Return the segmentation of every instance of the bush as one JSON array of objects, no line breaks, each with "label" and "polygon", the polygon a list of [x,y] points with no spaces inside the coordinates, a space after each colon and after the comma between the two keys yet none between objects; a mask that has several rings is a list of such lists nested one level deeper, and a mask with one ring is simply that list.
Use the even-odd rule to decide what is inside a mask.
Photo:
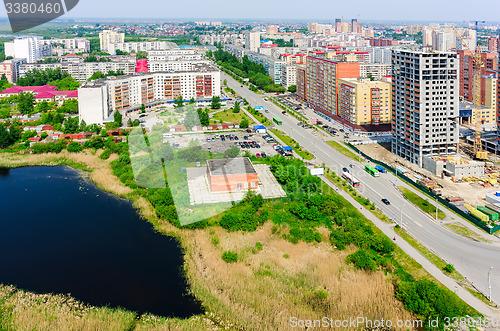
[{"label": "bush", "polygon": [[79,143],[75,142],[72,142],[67,146],[67,150],[70,152],[75,153],[81,152],[83,150],[83,146]]},{"label": "bush", "polygon": [[238,254],[236,252],[229,250],[227,251],[226,251],[222,254],[222,258],[225,262],[230,263],[232,263],[237,262],[238,258]]},{"label": "bush", "polygon": [[446,272],[449,273],[453,273],[455,270],[454,266],[452,264],[448,264],[442,269]]},{"label": "bush", "polygon": [[352,254],[350,254],[347,258],[347,262],[349,263],[353,263],[356,268],[367,271],[373,271],[377,269],[377,264],[374,259],[373,255],[372,255],[368,252],[365,250],[361,249],[356,252]]}]

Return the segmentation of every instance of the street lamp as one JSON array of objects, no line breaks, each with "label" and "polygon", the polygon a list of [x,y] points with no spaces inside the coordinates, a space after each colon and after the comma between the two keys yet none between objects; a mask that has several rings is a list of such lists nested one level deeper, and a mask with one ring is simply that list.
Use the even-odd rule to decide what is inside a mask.
[{"label": "street lamp", "polygon": [[438,222],[438,197],[436,194],[436,222]]},{"label": "street lamp", "polygon": [[492,302],[491,285],[490,276],[491,270],[492,272],[493,267],[490,267],[489,271],[488,272],[488,283],[489,297],[489,301]]}]

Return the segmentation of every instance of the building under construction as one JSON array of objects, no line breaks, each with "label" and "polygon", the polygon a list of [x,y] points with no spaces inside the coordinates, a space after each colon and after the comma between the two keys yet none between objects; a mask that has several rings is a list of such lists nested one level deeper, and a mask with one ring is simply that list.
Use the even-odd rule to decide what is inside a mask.
[{"label": "building under construction", "polygon": [[461,155],[455,155],[453,156],[442,157],[434,156],[425,156],[423,160],[423,167],[435,175],[443,177],[446,176],[451,177],[456,180],[461,180],[465,178],[485,178],[485,166],[484,162],[478,162],[463,158]]}]

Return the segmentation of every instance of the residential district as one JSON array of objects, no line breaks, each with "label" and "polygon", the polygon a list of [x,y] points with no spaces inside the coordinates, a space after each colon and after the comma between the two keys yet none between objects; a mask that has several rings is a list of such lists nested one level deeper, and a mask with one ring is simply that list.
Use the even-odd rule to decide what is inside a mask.
[{"label": "residential district", "polygon": [[[189,146],[195,136],[204,151],[226,154],[226,158],[208,160],[187,169],[190,208],[242,200],[250,188],[267,199],[282,199],[288,195],[267,167],[257,160],[278,155],[303,159],[313,175],[326,176],[330,168],[382,211],[393,224],[404,229],[430,249],[453,260],[461,250],[474,250],[467,237],[497,242],[500,228],[500,135],[499,26],[476,21],[458,24],[370,24],[343,18],[324,23],[201,22],[116,24],[81,23],[65,27],[60,33],[64,38],[30,35],[5,39],[0,70],[2,89],[0,95],[1,147],[6,148],[16,142],[8,140],[8,132],[20,126],[22,144],[31,147],[62,141],[84,144],[95,136],[111,136],[119,143],[130,132],[139,128],[149,135],[161,129],[162,143],[175,149]],[[500,277],[490,280],[490,273],[499,257],[481,256],[481,264],[461,269],[489,302],[500,298]],[[437,230],[444,227],[459,227],[462,235],[457,237]],[[194,120],[179,108],[198,108],[199,119]],[[419,199],[429,214],[425,217],[408,206],[419,205]]]}]

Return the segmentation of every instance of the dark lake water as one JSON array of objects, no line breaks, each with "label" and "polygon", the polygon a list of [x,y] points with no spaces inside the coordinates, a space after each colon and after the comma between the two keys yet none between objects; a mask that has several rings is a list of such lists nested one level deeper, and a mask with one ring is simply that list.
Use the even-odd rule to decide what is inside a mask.
[{"label": "dark lake water", "polygon": [[183,262],[182,252],[176,240],[156,233],[150,224],[138,216],[129,201],[119,199],[100,190],[90,182],[82,178],[76,170],[66,167],[33,167],[16,169],[0,169],[0,283],[13,285],[22,289],[39,293],[69,293],[78,300],[97,306],[121,307],[140,313],[148,312],[163,316],[188,317],[202,312],[200,304],[187,294],[187,285],[181,271]]}]

